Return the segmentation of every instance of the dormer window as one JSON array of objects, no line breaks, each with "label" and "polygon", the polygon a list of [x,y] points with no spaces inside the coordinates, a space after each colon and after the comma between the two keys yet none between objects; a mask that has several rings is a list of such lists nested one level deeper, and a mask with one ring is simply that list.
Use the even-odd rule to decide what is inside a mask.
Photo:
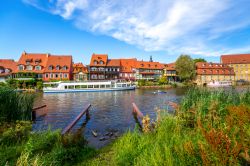
[{"label": "dormer window", "polygon": [[53,70],[53,66],[51,64],[48,69],[51,70]]},{"label": "dormer window", "polygon": [[150,67],[150,64],[148,64],[148,67]]},{"label": "dormer window", "polygon": [[104,64],[104,63],[101,59],[100,64]]},{"label": "dormer window", "polygon": [[206,73],[206,70],[203,70],[203,73]]},{"label": "dormer window", "polygon": [[35,70],[41,70],[41,66],[35,66]]},{"label": "dormer window", "polygon": [[10,73],[11,70],[9,69],[5,69],[5,73]]},{"label": "dormer window", "polygon": [[24,66],[23,65],[19,65],[18,68],[20,71],[24,70]]},{"label": "dormer window", "polygon": [[141,64],[141,67],[145,66],[143,65],[145,64]]},{"label": "dormer window", "polygon": [[206,64],[202,64],[203,68],[205,65]]},{"label": "dormer window", "polygon": [[5,69],[2,67],[0,67],[0,73],[4,73]]},{"label": "dormer window", "polygon": [[63,66],[63,70],[67,70],[67,66]]},{"label": "dormer window", "polygon": [[94,64],[97,65],[98,63],[98,61],[94,60]]},{"label": "dormer window", "polygon": [[26,66],[26,70],[33,70],[33,67],[31,65],[27,65],[29,66]]},{"label": "dormer window", "polygon": [[60,65],[57,65],[56,68],[56,70],[60,70]]}]

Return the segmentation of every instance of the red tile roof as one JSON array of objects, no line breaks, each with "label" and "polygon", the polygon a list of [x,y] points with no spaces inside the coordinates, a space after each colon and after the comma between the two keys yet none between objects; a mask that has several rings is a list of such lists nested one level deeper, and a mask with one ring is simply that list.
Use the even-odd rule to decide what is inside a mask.
[{"label": "red tile roof", "polygon": [[199,75],[233,75],[235,74],[233,68],[228,66],[228,65],[217,63],[198,62],[196,64],[196,73]]},{"label": "red tile roof", "polygon": [[121,65],[121,60],[119,59],[108,59],[107,64],[107,66],[120,67]]},{"label": "red tile roof", "polygon": [[136,68],[136,65],[137,59],[135,58],[132,59],[120,59],[121,63],[121,71],[119,72],[126,73],[131,73],[136,72],[132,70]]},{"label": "red tile roof", "polygon": [[136,66],[136,68],[147,69],[163,69],[164,67],[158,62],[149,62],[141,61],[137,61]]},{"label": "red tile roof", "polygon": [[[13,73],[15,73],[17,70],[17,62],[13,61],[15,60],[9,59],[0,59],[0,67],[3,67],[4,69],[8,69]],[[4,74],[3,72],[2,74]]]},{"label": "red tile roof", "polygon": [[230,55],[221,55],[221,62],[225,64],[241,64],[250,63],[250,54],[232,54]]},{"label": "red tile roof", "polygon": [[32,53],[29,53],[23,52],[18,62],[18,65],[26,65],[26,62],[29,61],[30,65],[35,66],[37,66],[36,62],[39,62],[39,65],[45,67],[46,65],[49,54]]},{"label": "red tile roof", "polygon": [[[91,66],[106,66],[107,64],[108,59],[108,55],[106,54],[92,54],[90,65]],[[100,64],[100,62],[103,62],[103,64]],[[95,64],[96,61],[97,64]]]},{"label": "red tile roof", "polygon": [[86,73],[88,72],[87,67],[85,66],[81,63],[74,63],[73,66],[73,73],[77,73],[81,72]]},{"label": "red tile roof", "polygon": [[164,66],[166,70],[170,70],[168,71],[172,70],[176,70],[175,67],[175,63],[170,63],[165,65],[168,65],[166,67]]},{"label": "red tile roof", "polygon": [[[69,73],[72,68],[72,56],[70,55],[65,56],[61,55],[60,56],[58,55],[50,55],[48,58],[48,60],[46,66],[44,70],[44,72],[50,72],[48,73],[52,72],[55,73],[60,72],[67,73],[65,72]],[[49,69],[50,66],[52,66],[52,70]],[[63,69],[63,67],[65,67],[66,65],[66,70]],[[59,70],[57,70],[57,65],[59,68]]]}]

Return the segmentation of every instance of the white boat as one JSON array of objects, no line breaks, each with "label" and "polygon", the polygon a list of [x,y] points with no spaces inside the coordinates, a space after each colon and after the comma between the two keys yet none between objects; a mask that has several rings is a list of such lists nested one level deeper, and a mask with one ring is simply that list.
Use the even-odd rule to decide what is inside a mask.
[{"label": "white boat", "polygon": [[107,81],[89,82],[63,82],[61,81],[57,82],[52,82],[44,83],[43,93],[57,93],[76,92],[92,92],[111,91],[116,91],[129,90],[133,90],[135,89],[135,85],[132,84],[132,82],[125,82],[111,81]]},{"label": "white boat", "polygon": [[232,86],[232,81],[212,81],[208,83],[207,86],[210,87],[225,87]]}]

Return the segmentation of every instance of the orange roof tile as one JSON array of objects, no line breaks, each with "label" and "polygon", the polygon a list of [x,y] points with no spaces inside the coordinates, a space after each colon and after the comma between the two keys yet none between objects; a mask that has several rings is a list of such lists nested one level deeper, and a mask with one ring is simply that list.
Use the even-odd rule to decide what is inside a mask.
[{"label": "orange roof tile", "polygon": [[147,69],[163,69],[164,67],[158,62],[149,62],[141,61],[137,61],[136,66],[136,68]]},{"label": "orange roof tile", "polygon": [[87,67],[85,66],[81,63],[74,63],[73,66],[73,73],[79,73],[80,72],[87,73],[88,71]]},{"label": "orange roof tile", "polygon": [[120,59],[108,59],[107,64],[107,66],[120,67],[121,66],[121,62]]},{"label": "orange roof tile", "polygon": [[168,65],[166,67],[164,66],[166,69],[166,70],[170,70],[168,71],[172,70],[176,70],[175,67],[175,63],[170,63],[165,65]]},{"label": "orange roof tile", "polygon": [[[48,58],[47,64],[44,70],[44,72],[70,72],[70,71],[72,67],[72,56],[70,55],[64,56],[66,55],[50,55]],[[49,70],[49,67],[52,66],[52,70]],[[65,66],[67,67],[65,71],[63,68]],[[57,70],[57,66],[59,66],[59,70]]]},{"label": "orange roof tile", "polygon": [[196,73],[202,75],[233,75],[235,74],[233,68],[228,66],[228,65],[223,64],[219,63],[213,63],[201,62],[197,62],[196,65]]},{"label": "orange roof tile", "polygon": [[121,63],[121,70],[120,72],[126,73],[130,73],[135,72],[132,70],[136,68],[136,65],[137,59],[135,58],[131,59],[120,59]]},{"label": "orange roof tile", "polygon": [[17,62],[13,61],[15,60],[9,59],[0,59],[0,67],[3,67],[4,69],[8,69],[13,73],[15,73],[17,70]]},{"label": "orange roof tile", "polygon": [[229,55],[221,55],[221,62],[225,64],[241,64],[250,63],[250,54],[231,54]]},{"label": "orange roof tile", "polygon": [[26,65],[27,61],[28,63],[29,61],[30,65],[35,66],[37,65],[36,62],[39,62],[39,65],[43,67],[45,67],[48,59],[49,54],[32,53],[27,53],[26,52],[22,53],[22,54],[18,62],[18,65]]},{"label": "orange roof tile", "polygon": [[90,65],[91,66],[106,66],[107,64],[108,59],[108,55],[106,54],[92,54]]}]

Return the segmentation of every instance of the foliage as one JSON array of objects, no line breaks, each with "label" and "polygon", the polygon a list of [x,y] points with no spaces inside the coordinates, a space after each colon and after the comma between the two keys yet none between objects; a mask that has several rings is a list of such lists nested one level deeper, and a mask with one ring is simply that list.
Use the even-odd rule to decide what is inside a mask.
[{"label": "foliage", "polygon": [[7,87],[0,87],[0,122],[6,121],[11,122],[9,121],[24,120],[31,120],[31,113],[33,106],[34,99],[34,95],[32,94],[24,93],[20,93],[14,90]]},{"label": "foliage", "polygon": [[164,85],[168,84],[168,81],[166,76],[161,76],[163,77],[159,78],[158,83],[160,85]]},{"label": "foliage", "polygon": [[[88,162],[87,165],[95,165],[98,163],[107,163],[104,165],[246,165],[250,163],[249,153],[250,141],[250,99],[249,101],[250,92],[240,93],[233,90],[229,91],[221,90],[195,89],[190,89],[182,101],[175,116],[171,115],[167,115],[157,118],[155,129],[151,130],[147,125],[144,134],[136,130],[131,132],[129,131],[110,147],[108,155],[104,158],[97,158]],[[146,117],[143,122],[148,124],[149,119]]]},{"label": "foliage", "polygon": [[178,75],[181,79],[181,80],[185,81],[192,80],[194,78],[195,74],[195,65],[191,57],[187,55],[182,55],[177,59],[176,64],[176,70],[178,74]]},{"label": "foliage", "polygon": [[25,89],[27,88],[32,89],[36,88],[40,90],[42,89],[43,85],[43,81],[40,79],[36,79],[22,80],[12,79],[8,79],[7,81],[7,85],[12,88],[17,89]]},{"label": "foliage", "polygon": [[30,132],[31,128],[31,123],[25,122],[17,122],[12,124],[13,125],[8,124],[3,128],[1,128],[0,137],[0,165],[57,165],[71,165],[79,161],[83,161],[95,154],[95,150],[91,148],[86,147],[86,142],[81,135],[69,135],[61,136],[60,131],[53,131],[49,130],[45,132],[33,133]]},{"label": "foliage", "polygon": [[198,59],[193,59],[195,65],[197,62],[207,62],[205,59],[201,58],[196,58]]}]

